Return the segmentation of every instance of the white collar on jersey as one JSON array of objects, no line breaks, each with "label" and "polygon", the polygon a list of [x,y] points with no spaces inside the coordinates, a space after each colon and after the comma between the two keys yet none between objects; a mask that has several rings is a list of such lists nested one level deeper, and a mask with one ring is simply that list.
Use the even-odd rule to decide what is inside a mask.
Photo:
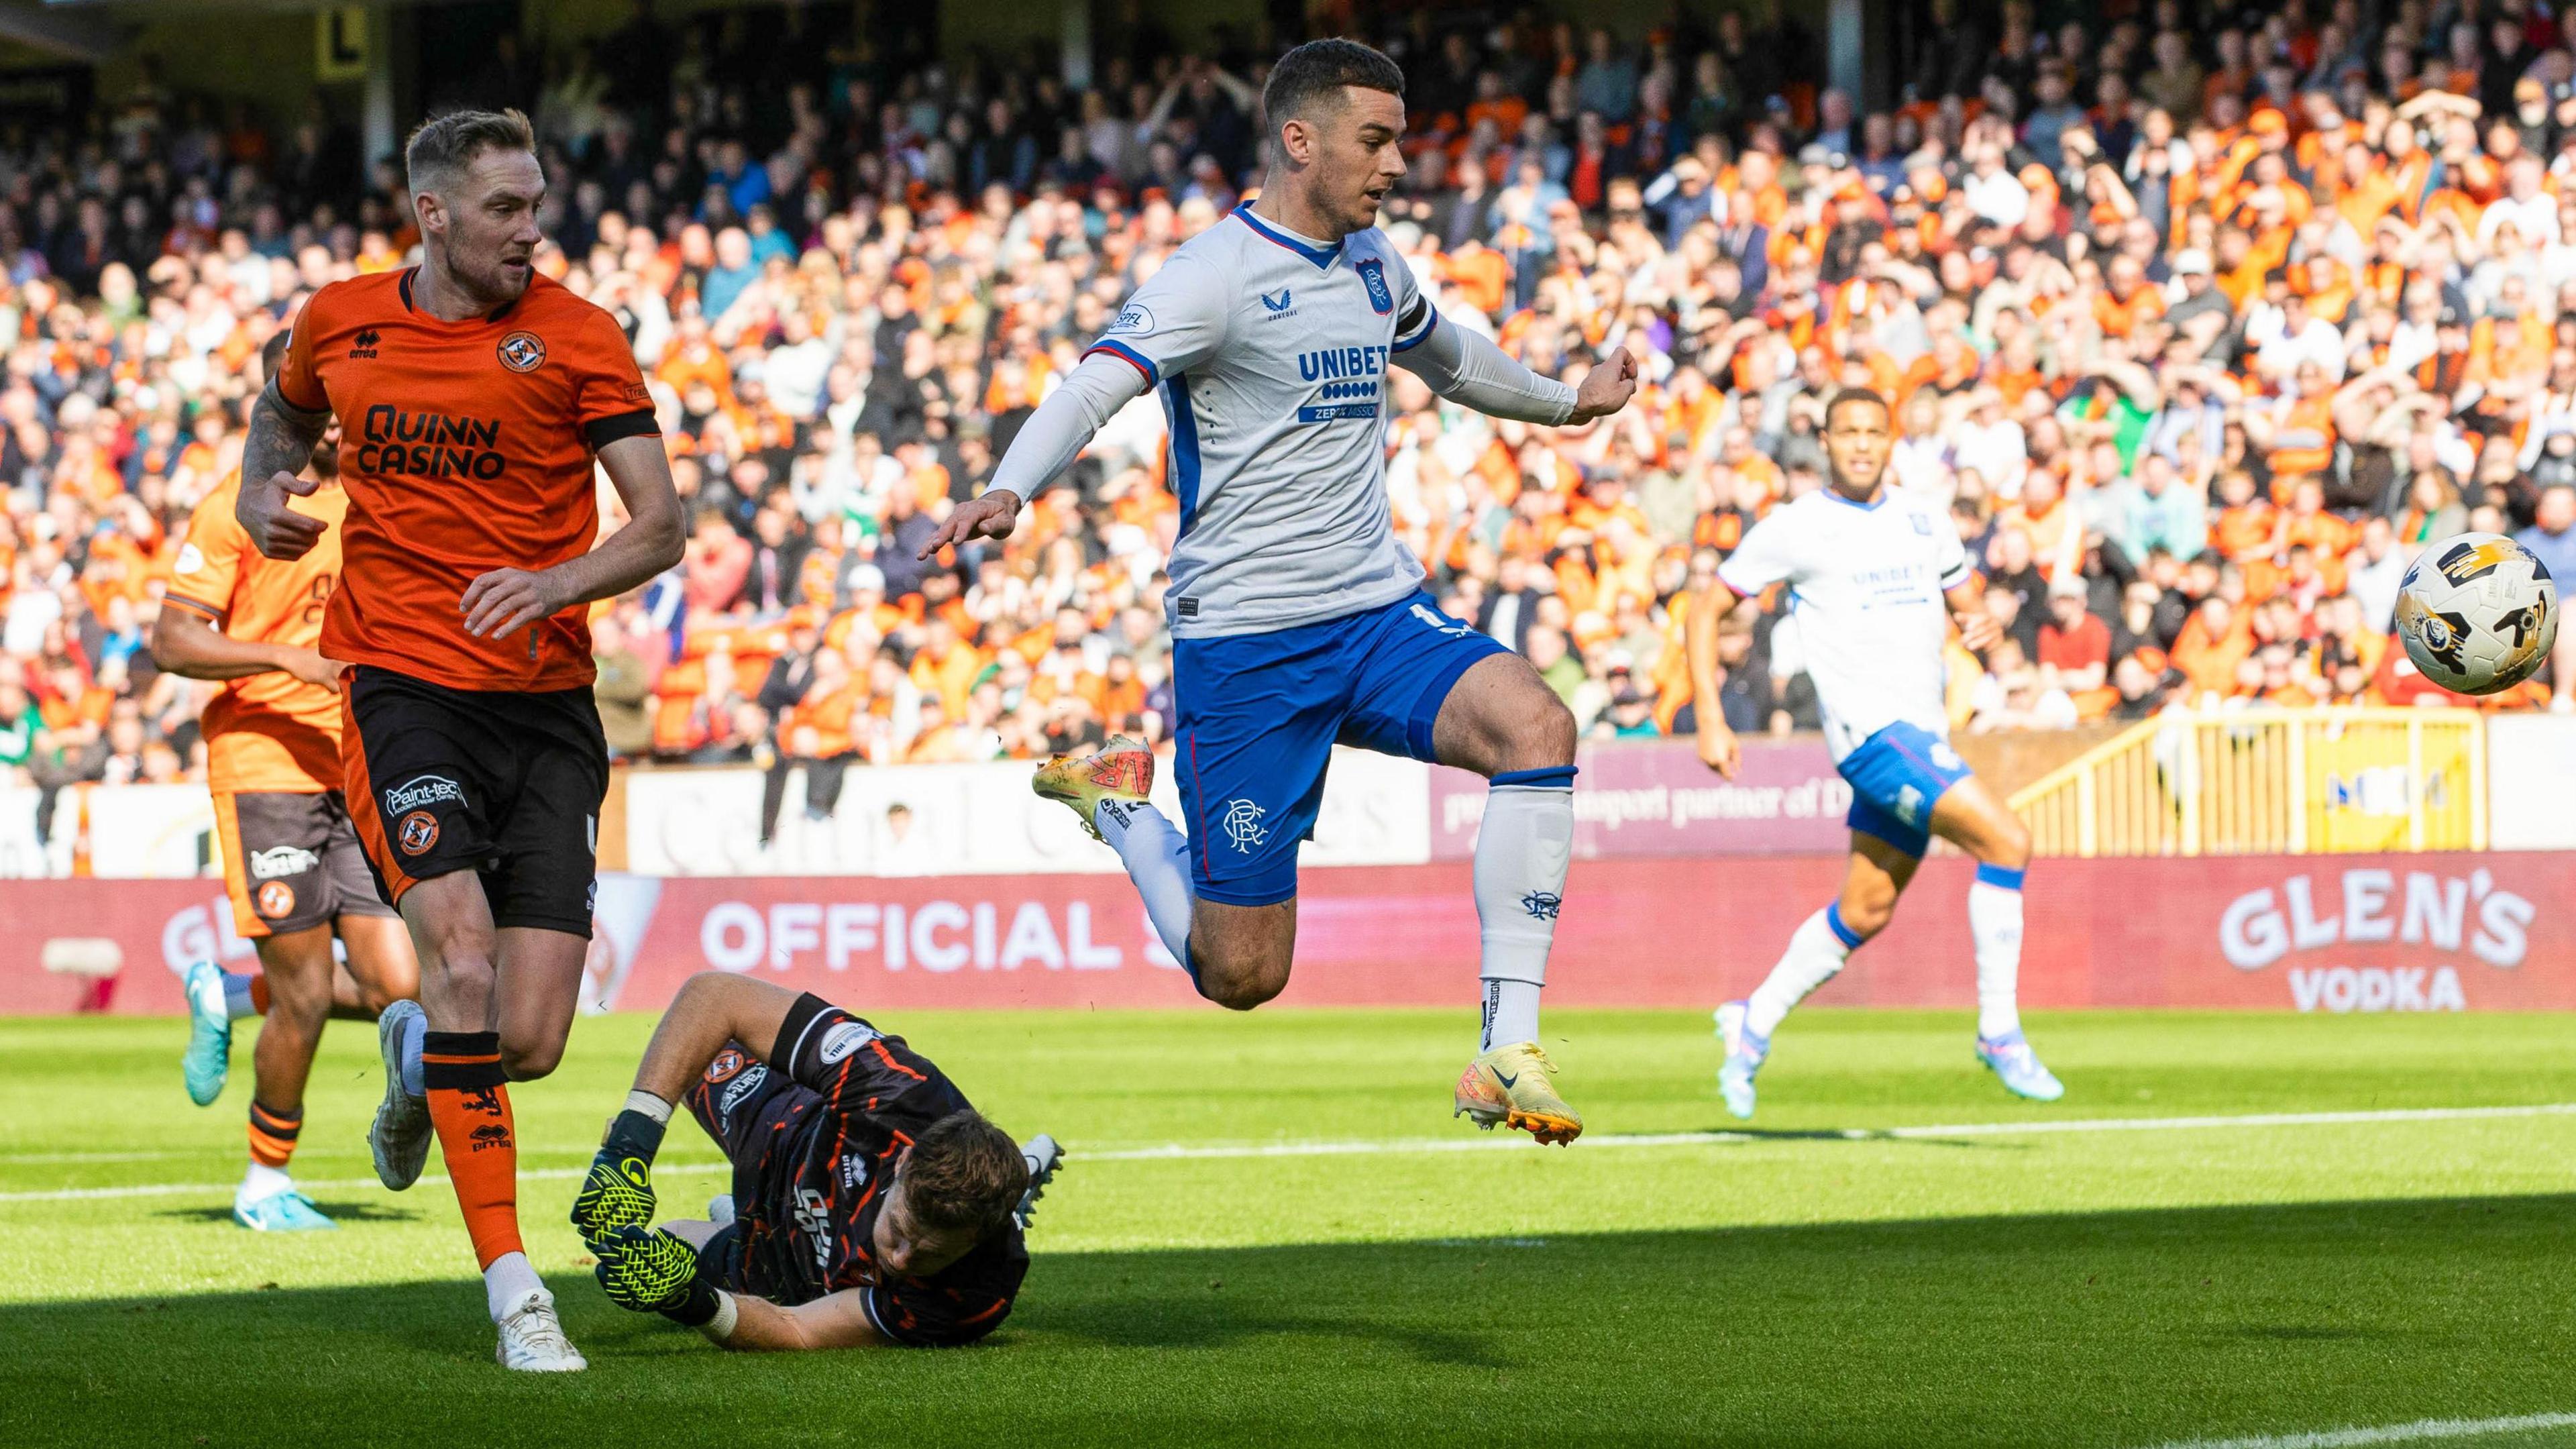
[{"label": "white collar on jersey", "polygon": [[1263,219],[1254,212],[1250,203],[1243,203],[1232,214],[1260,236],[1303,257],[1321,268],[1329,268],[1342,250],[1339,242],[1327,246],[1307,239]]}]

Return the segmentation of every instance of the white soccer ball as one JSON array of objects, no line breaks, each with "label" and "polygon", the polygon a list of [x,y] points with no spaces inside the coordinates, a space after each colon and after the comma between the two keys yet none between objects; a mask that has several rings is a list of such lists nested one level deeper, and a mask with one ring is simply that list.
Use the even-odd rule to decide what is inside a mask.
[{"label": "white soccer ball", "polygon": [[2482,695],[2503,691],[2529,678],[2550,657],[2559,625],[2556,587],[2542,563],[2524,547],[2503,535],[2467,532],[2429,545],[2403,579],[2396,609],[2396,630],[2411,660],[2426,677],[2457,694]]}]

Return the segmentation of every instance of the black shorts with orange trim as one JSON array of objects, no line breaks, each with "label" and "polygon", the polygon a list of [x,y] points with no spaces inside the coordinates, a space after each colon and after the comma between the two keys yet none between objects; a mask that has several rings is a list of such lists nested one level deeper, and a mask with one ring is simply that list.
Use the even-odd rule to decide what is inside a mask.
[{"label": "black shorts with orange trim", "polygon": [[417,882],[468,869],[479,874],[496,926],[550,929],[589,938],[595,901],[596,819],[608,785],[608,753],[590,687],[528,693],[456,690],[364,664],[350,670],[344,690],[343,766],[359,839],[386,899],[395,903]]},{"label": "black shorts with orange trim", "polygon": [[394,913],[379,895],[345,803],[338,792],[259,792],[216,792],[212,797],[236,935],[252,940],[326,925],[344,915],[388,917]]}]

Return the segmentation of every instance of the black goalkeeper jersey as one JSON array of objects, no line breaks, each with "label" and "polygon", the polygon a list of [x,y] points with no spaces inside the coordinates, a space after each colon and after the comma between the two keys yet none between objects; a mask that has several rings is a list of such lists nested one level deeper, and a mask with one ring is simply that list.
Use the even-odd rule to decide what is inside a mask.
[{"label": "black goalkeeper jersey", "polygon": [[737,1224],[709,1245],[702,1262],[722,1286],[791,1306],[846,1289],[867,1288],[864,1304],[877,1329],[896,1342],[925,1346],[971,1343],[1004,1320],[1029,1264],[1021,1231],[1013,1224],[934,1276],[919,1278],[881,1273],[872,1256],[872,1236],[898,1158],[922,1128],[971,1104],[937,1066],[863,1020],[808,994],[792,1007],[766,1060],[740,1043],[729,1044],[689,1095],[688,1107],[733,1162]]}]

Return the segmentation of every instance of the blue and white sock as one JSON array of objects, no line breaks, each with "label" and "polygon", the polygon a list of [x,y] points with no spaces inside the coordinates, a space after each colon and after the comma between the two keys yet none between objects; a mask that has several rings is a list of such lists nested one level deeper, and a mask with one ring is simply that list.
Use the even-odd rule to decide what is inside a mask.
[{"label": "blue and white sock", "polygon": [[1745,1031],[1761,1043],[1760,1050],[1767,1055],[1769,1039],[1792,1008],[1842,969],[1851,953],[1865,939],[1845,925],[1836,902],[1813,914],[1795,930],[1781,960],[1747,1000]]},{"label": "blue and white sock", "polygon": [[228,1018],[238,1020],[259,1015],[254,1003],[251,989],[253,978],[250,974],[220,971]]},{"label": "blue and white sock", "polygon": [[1969,892],[1968,907],[1976,961],[1979,1037],[1996,1041],[2021,1030],[2017,1004],[2017,981],[2024,927],[2023,884],[2025,871],[1981,863]]},{"label": "blue and white sock", "polygon": [[403,1090],[411,1097],[424,1099],[426,1093],[423,1060],[426,1020],[425,1013],[413,1013],[403,1024],[403,1033],[399,1049],[400,1074]]},{"label": "blue and white sock", "polygon": [[1539,1000],[1570,863],[1574,822],[1572,788],[1577,769],[1568,766],[1500,773],[1492,777],[1473,862],[1474,891],[1480,923],[1483,1020],[1480,1050],[1539,1040]]},{"label": "blue and white sock", "polygon": [[1188,839],[1152,803],[1104,798],[1095,811],[1094,823],[1107,843],[1117,852],[1146,907],[1147,914],[1166,950],[1187,969],[1195,986],[1199,972],[1189,953],[1188,942],[1195,902],[1188,859]]}]

